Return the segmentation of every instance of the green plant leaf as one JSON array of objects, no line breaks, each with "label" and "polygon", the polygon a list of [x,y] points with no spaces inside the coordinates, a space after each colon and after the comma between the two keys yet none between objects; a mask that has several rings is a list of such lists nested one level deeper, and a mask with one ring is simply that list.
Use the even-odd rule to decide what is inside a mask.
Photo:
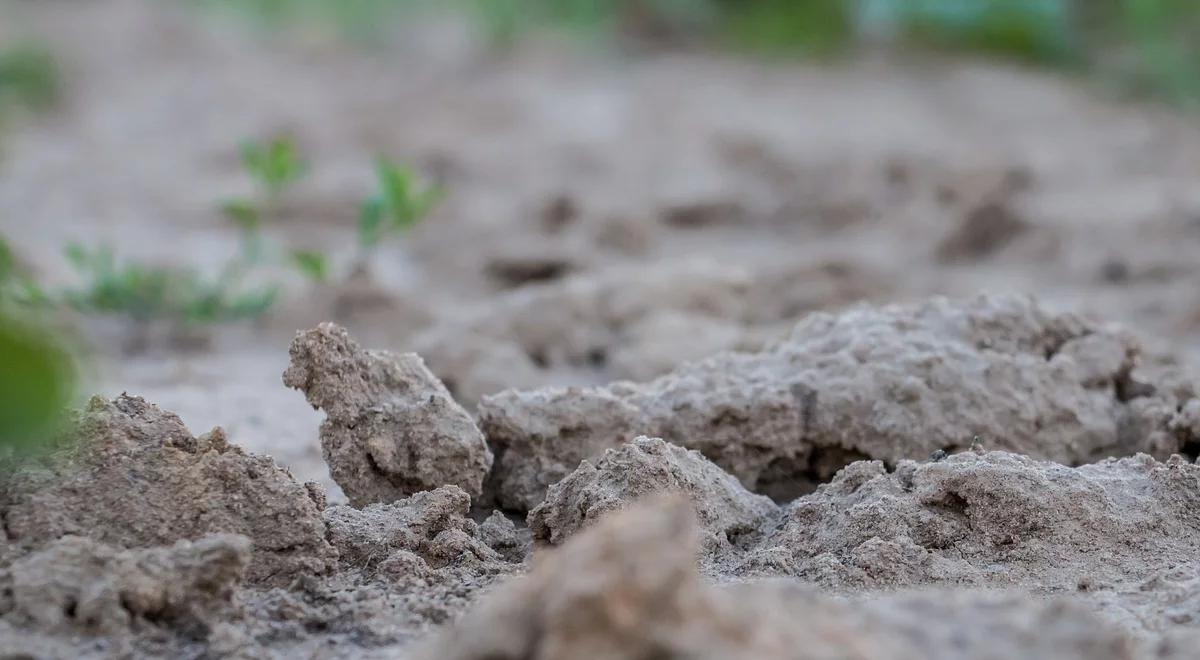
[{"label": "green plant leaf", "polygon": [[15,256],[7,241],[0,236],[0,284],[3,284],[15,276],[16,270]]},{"label": "green plant leaf", "polygon": [[289,255],[291,263],[305,276],[311,280],[319,282],[324,281],[327,277],[327,260],[321,252],[302,250],[293,250]]},{"label": "green plant leaf", "polygon": [[261,316],[273,306],[279,296],[279,288],[272,285],[259,290],[241,294],[233,298],[225,311],[225,317],[232,319],[256,318]]},{"label": "green plant leaf", "polygon": [[361,206],[357,225],[359,244],[363,247],[373,247],[381,241],[384,217],[383,212],[383,205],[380,199],[374,197],[364,201]]},{"label": "green plant leaf", "polygon": [[261,214],[258,208],[250,202],[243,200],[230,200],[221,205],[222,213],[244,231],[257,231],[261,225]]},{"label": "green plant leaf", "polygon": [[77,271],[84,271],[89,270],[91,261],[88,250],[81,244],[74,242],[70,242],[64,248],[64,255]]},{"label": "green plant leaf", "polygon": [[366,202],[360,215],[360,243],[366,246],[375,246],[390,231],[406,231],[419,223],[442,197],[442,191],[436,187],[428,187],[420,191],[416,182],[417,177],[411,169],[400,166],[384,157],[376,160],[376,174],[378,186],[378,194]]},{"label": "green plant leaf", "polygon": [[26,44],[0,52],[0,106],[8,104],[18,104],[34,110],[43,110],[50,107],[57,101],[61,91],[60,78],[57,65],[52,54],[42,46],[34,44]]},{"label": "green plant leaf", "polygon": [[300,156],[298,149],[293,141],[286,137],[277,137],[266,143],[244,142],[240,150],[242,162],[249,175],[262,187],[268,196],[277,197],[290,185],[301,178],[306,172],[307,166]]}]

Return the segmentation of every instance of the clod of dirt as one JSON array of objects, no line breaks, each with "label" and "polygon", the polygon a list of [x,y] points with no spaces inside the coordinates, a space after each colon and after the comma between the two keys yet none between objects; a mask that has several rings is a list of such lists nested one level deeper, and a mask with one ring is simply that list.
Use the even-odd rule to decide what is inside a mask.
[{"label": "clod of dirt", "polygon": [[418,493],[406,499],[386,504],[372,504],[360,510],[347,506],[335,506],[327,510],[328,539],[339,550],[341,564],[362,570],[388,570],[384,564],[397,562],[397,554],[403,554],[402,563],[411,564],[414,556],[431,568],[441,568],[452,562],[461,565],[465,562],[480,563],[504,561],[501,555],[482,538],[480,527],[469,516],[471,497],[458,486],[445,486],[435,490]]},{"label": "clod of dirt", "polygon": [[146,623],[166,626],[186,634],[206,632],[217,615],[230,604],[235,587],[240,583],[251,556],[251,541],[245,537],[234,535],[212,535],[193,541],[179,541],[171,546],[123,551],[83,537],[66,536],[14,562],[6,571],[0,572],[0,616],[10,623],[49,632],[66,632],[70,629],[83,633],[113,635],[129,632],[131,625]]},{"label": "clod of dirt", "polygon": [[874,458],[890,462],[968,447],[977,436],[989,447],[1072,464],[1143,451],[1164,458],[1181,447],[1171,421],[1194,391],[1155,389],[1132,380],[1140,347],[1131,337],[1074,315],[1049,313],[1028,297],[981,297],[966,301],[933,300],[916,306],[858,307],[837,315],[815,313],[796,326],[789,338],[759,353],[728,353],[686,365],[656,380],[581,389],[554,387],[530,391],[508,391],[484,399],[479,408],[480,425],[498,457],[491,483],[503,507],[528,510],[540,503],[548,486],[562,479],[582,461],[642,435],[652,435],[702,453],[754,490],[784,500],[809,491],[853,459]]},{"label": "clod of dirt", "polygon": [[943,262],[953,262],[980,259],[1006,246],[1018,236],[1029,229],[1029,224],[1017,214],[1010,200],[993,199],[985,201],[966,212],[960,225],[942,239],[937,248],[937,258]]},{"label": "clod of dirt", "polygon": [[454,399],[416,354],[395,354],[361,349],[342,327],[325,322],[314,329],[299,333],[290,348],[291,364],[282,377],[286,385],[304,392],[309,403],[327,413],[320,431],[322,449],[333,479],[340,485],[354,506],[389,502],[445,485],[457,485],[473,497],[480,495],[484,478],[492,464],[492,454],[468,413]]},{"label": "clod of dirt", "polygon": [[[965,452],[934,462],[901,461],[891,473],[878,461],[856,463],[842,470],[833,481],[786,507],[782,523],[749,557],[745,570],[751,573],[799,576],[835,590],[874,590],[940,584],[968,584],[993,587],[1018,587],[1047,592],[1108,591],[1120,593],[1147,591],[1137,586],[1158,572],[1192,563],[1200,540],[1200,526],[1194,513],[1200,506],[1200,467],[1175,457],[1163,464],[1143,455],[1073,468],[1003,452]],[[1138,617],[1145,623],[1163,615],[1162,611]]]},{"label": "clod of dirt", "polygon": [[110,401],[93,397],[75,429],[76,445],[40,464],[25,466],[0,484],[0,510],[6,542],[0,559],[6,564],[68,535],[78,535],[118,548],[147,548],[217,533],[241,534],[252,540],[253,554],[247,573],[248,581],[258,584],[285,584],[302,575],[325,573],[332,566],[336,551],[327,543],[315,484],[300,484],[268,457],[253,455],[227,443],[220,428],[198,438],[192,436],[178,418],[136,397],[122,396]]},{"label": "clod of dirt", "polygon": [[1032,657],[1130,659],[1129,641],[1080,609],[1061,603],[1039,603],[1016,595],[939,592],[889,597],[855,607],[805,590],[776,583],[747,584],[723,589],[706,585],[695,568],[696,527],[687,502],[680,498],[643,503],[607,517],[543,559],[532,574],[492,594],[482,605],[416,655],[417,659],[474,660],[597,658],[790,659],[795,660],[858,657],[888,660],[927,658]]},{"label": "clod of dirt", "polygon": [[558,545],[609,512],[623,507],[635,500],[654,493],[679,492],[688,496],[698,513],[706,551],[718,551],[728,549],[758,532],[775,512],[777,507],[767,498],[747,492],[737,480],[695,451],[690,451],[655,438],[639,437],[629,444],[607,451],[594,463],[585,461],[569,476],[550,487],[545,500],[530,512],[528,519],[534,538]]}]

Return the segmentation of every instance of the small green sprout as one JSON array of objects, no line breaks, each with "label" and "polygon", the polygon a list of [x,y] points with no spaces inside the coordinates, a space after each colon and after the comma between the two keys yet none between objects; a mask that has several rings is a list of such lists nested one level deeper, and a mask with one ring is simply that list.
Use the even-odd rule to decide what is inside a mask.
[{"label": "small green sprout", "polygon": [[328,265],[325,256],[320,252],[305,250],[294,250],[289,253],[289,260],[296,269],[310,280],[318,282],[325,281],[328,276]]},{"label": "small green sprout", "polygon": [[251,289],[242,285],[246,270],[239,260],[231,261],[215,281],[207,281],[198,273],[191,269],[147,265],[135,262],[119,263],[110,247],[102,246],[93,249],[77,244],[70,244],[65,254],[85,283],[81,288],[62,291],[62,301],[77,310],[89,313],[125,315],[138,322],[166,319],[190,325],[196,325],[258,317],[267,311],[278,297],[278,287],[273,284]]},{"label": "small green sprout", "polygon": [[[222,204],[221,212],[241,230],[240,269],[247,269],[260,265],[271,253],[280,254],[280,250],[272,248],[262,234],[265,224],[279,216],[280,198],[307,173],[308,165],[292,140],[286,137],[278,137],[264,143],[248,141],[242,145],[240,151],[242,166],[258,188],[257,200],[231,199]],[[282,261],[310,280],[323,281],[327,276],[326,258],[321,253],[308,250],[285,251]]]},{"label": "small green sprout", "polygon": [[221,205],[222,213],[243,231],[258,231],[262,224],[262,216],[258,207],[248,201],[240,200],[230,200]]},{"label": "small green sprout", "polygon": [[20,106],[35,111],[48,109],[56,102],[60,94],[60,81],[57,66],[53,57],[49,51],[38,45],[22,45],[0,52],[0,109],[9,106]]},{"label": "small green sprout", "polygon": [[4,238],[0,236],[0,307],[6,304],[17,303],[27,306],[39,306],[48,303],[47,295],[36,282],[31,275],[22,268],[9,244]]},{"label": "small green sprout", "polygon": [[377,192],[362,204],[358,224],[359,247],[366,255],[390,235],[407,231],[422,221],[443,197],[443,190],[436,186],[420,186],[413,170],[398,165],[388,159],[380,158],[376,162]]},{"label": "small green sprout", "polygon": [[240,157],[243,168],[258,188],[256,199],[230,199],[221,206],[223,214],[245,231],[257,231],[268,217],[276,214],[280,199],[285,192],[306,174],[308,166],[301,156],[295,143],[288,137],[277,137],[264,143],[249,141],[240,146]]},{"label": "small green sprout", "polygon": [[278,198],[285,190],[304,176],[308,167],[306,162],[302,159],[294,142],[288,137],[277,137],[265,143],[247,142],[242,145],[240,150],[241,160],[245,169],[265,192],[270,199]]}]

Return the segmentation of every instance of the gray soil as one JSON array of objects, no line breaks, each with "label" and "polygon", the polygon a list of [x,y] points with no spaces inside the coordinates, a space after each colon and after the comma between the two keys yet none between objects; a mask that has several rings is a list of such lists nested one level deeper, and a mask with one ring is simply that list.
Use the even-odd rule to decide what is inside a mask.
[{"label": "gray soil", "polygon": [[[1088,658],[1133,660],[1193,658],[1200,638],[1200,304],[1200,127],[1160,107],[1110,101],[1073,80],[986,63],[860,59],[835,65],[763,64],[698,55],[586,56],[540,41],[497,57],[452,22],[416,26],[367,53],[313,32],[264,39],[240,25],[151,0],[34,3],[0,0],[0,39],[32,31],[50,42],[66,68],[66,98],[55,114],[11,125],[0,170],[0,228],[48,282],[71,279],[57,251],[66,239],[106,240],[131,257],[214,265],[235,246],[236,232],[218,216],[220,200],[249,191],[237,164],[237,141],[284,131],[295,135],[314,167],[287,201],[279,238],[333,251],[334,284],[293,284],[279,308],[261,322],[190,333],[94,318],[75,320],[90,343],[92,398],[51,453],[0,470],[0,649],[14,657],[539,658]],[[355,274],[352,224],[378,152],[414,163],[450,191],[434,215]]]}]

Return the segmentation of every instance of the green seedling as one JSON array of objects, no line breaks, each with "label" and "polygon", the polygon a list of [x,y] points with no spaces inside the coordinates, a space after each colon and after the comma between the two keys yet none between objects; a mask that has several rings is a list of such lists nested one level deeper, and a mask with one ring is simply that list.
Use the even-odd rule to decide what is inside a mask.
[{"label": "green seedling", "polygon": [[443,191],[437,186],[425,186],[418,183],[415,173],[409,168],[400,166],[385,158],[379,158],[376,164],[377,191],[361,205],[358,224],[358,241],[363,259],[389,236],[406,232],[421,222],[443,197]]},{"label": "green seedling", "polygon": [[243,144],[240,150],[241,160],[244,168],[266,193],[269,198],[277,198],[290,186],[303,177],[307,170],[307,163],[300,157],[297,147],[291,139],[284,137],[277,137],[265,143],[249,142]]},{"label": "green seedling", "polygon": [[0,52],[0,110],[9,107],[22,107],[35,111],[45,110],[56,102],[60,94],[60,84],[57,66],[51,53],[38,45],[22,45]]},{"label": "green seedling", "polygon": [[254,199],[231,199],[222,204],[222,212],[245,232],[257,232],[271,216],[277,215],[280,200],[284,193],[306,174],[308,167],[294,142],[286,137],[277,137],[265,143],[247,142],[240,147],[240,159],[244,170],[255,183],[257,190]]},{"label": "green seedling", "polygon": [[17,260],[15,254],[5,239],[0,236],[0,308],[15,303],[25,306],[38,306],[46,304],[48,300],[46,294],[31,276],[20,264]]},{"label": "green seedling", "polygon": [[258,190],[255,200],[235,199],[227,201],[221,206],[222,213],[240,229],[241,235],[240,263],[229,266],[247,271],[262,264],[273,254],[283,253],[285,257],[282,261],[312,281],[323,281],[327,275],[326,258],[319,252],[303,250],[285,251],[273,248],[263,235],[264,225],[280,216],[280,201],[283,195],[307,173],[308,166],[292,139],[279,137],[264,143],[246,141],[240,149],[241,162],[246,172],[255,183]]},{"label": "green seedling", "polygon": [[325,281],[328,277],[328,264],[324,255],[316,251],[300,250],[293,250],[288,254],[290,263],[302,274],[312,281]]},{"label": "green seedling", "polygon": [[215,281],[207,281],[195,270],[160,266],[152,266],[134,262],[118,263],[110,247],[104,246],[93,249],[73,243],[66,250],[66,255],[85,283],[82,287],[62,291],[61,301],[82,312],[101,314],[120,314],[140,322],[166,319],[185,324],[196,325],[258,317],[267,311],[277,298],[279,288],[273,285],[249,289],[243,283],[248,271],[238,259],[231,261]]}]

